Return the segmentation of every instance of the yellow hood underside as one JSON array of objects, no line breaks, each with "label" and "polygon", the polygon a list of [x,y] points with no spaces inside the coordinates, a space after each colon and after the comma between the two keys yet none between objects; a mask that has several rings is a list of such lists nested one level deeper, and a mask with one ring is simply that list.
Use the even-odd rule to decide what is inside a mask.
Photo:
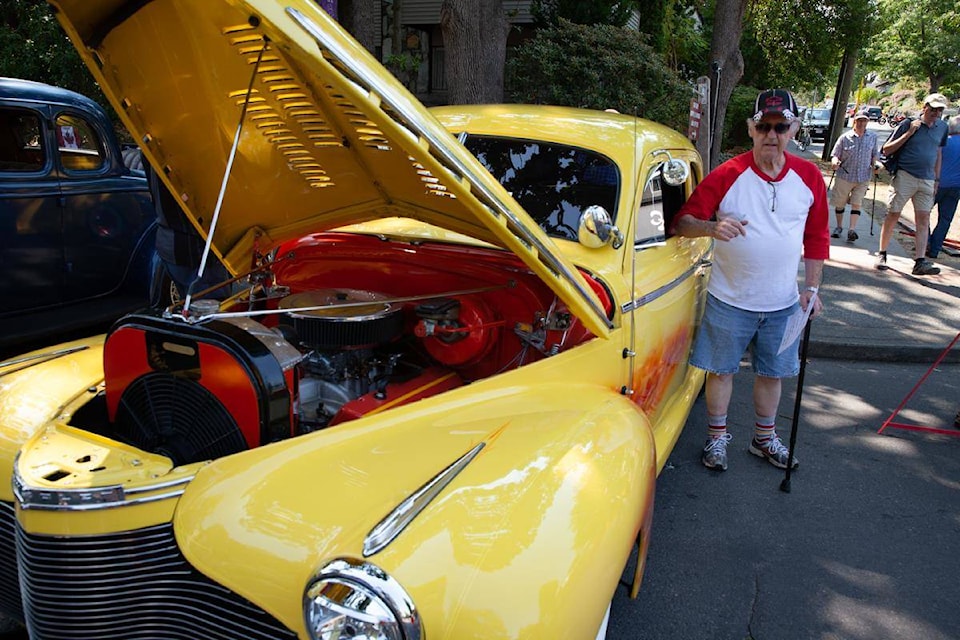
[{"label": "yellow hood underside", "polygon": [[216,215],[213,246],[235,273],[249,268],[252,253],[305,234],[392,216],[409,217],[512,250],[557,293],[595,335],[606,337],[610,324],[596,298],[574,266],[482,165],[373,57],[311,0],[155,0],[148,2],[61,0],[52,2],[62,24],[127,127],[136,136],[145,154],[200,230],[208,232]]}]

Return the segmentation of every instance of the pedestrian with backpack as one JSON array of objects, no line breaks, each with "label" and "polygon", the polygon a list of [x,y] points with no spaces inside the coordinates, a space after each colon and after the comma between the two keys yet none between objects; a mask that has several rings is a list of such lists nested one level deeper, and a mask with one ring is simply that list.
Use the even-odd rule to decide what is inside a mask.
[{"label": "pedestrian with backpack", "polygon": [[882,154],[895,157],[896,168],[888,198],[888,211],[881,228],[880,239],[876,268],[880,270],[888,270],[887,249],[903,208],[908,201],[912,201],[916,220],[914,275],[937,275],[941,270],[925,256],[929,232],[929,222],[941,169],[942,149],[947,143],[947,124],[939,118],[947,105],[946,97],[939,93],[932,93],[925,97],[920,118],[906,120],[901,123],[881,149]]}]

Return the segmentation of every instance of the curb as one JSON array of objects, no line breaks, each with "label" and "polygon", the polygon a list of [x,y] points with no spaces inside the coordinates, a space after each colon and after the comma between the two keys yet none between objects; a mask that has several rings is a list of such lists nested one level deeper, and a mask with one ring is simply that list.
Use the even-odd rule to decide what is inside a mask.
[{"label": "curb", "polygon": [[[815,358],[829,360],[887,362],[918,364],[933,364],[944,352],[945,347],[877,345],[867,346],[861,345],[821,342],[811,341],[808,347],[808,358]],[[949,352],[944,355],[941,364],[960,364],[960,349],[956,345]]]}]

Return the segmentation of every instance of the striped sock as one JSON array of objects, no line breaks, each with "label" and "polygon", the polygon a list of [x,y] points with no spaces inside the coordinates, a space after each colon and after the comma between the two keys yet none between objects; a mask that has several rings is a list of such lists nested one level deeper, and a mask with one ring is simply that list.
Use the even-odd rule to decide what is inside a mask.
[{"label": "striped sock", "polygon": [[726,427],[727,418],[727,414],[715,415],[707,414],[708,430],[708,437],[716,439],[721,437],[727,433],[727,425]]},{"label": "striped sock", "polygon": [[758,445],[764,445],[770,441],[775,434],[775,416],[764,416],[756,415],[755,432],[754,439]]}]

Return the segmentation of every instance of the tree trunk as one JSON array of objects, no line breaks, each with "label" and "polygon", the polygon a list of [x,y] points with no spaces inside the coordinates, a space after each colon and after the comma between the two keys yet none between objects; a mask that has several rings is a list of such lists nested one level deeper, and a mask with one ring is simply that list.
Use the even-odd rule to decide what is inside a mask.
[{"label": "tree trunk", "polygon": [[[743,75],[744,61],[739,47],[748,0],[717,0],[710,48],[711,78],[714,83],[714,99],[713,120],[711,130],[711,157],[707,160],[712,171],[719,163],[726,109],[735,87]],[[717,74],[719,68],[719,83]]]},{"label": "tree trunk", "polygon": [[376,23],[380,20],[379,5],[379,0],[339,0],[338,9],[339,21],[352,36],[372,54],[376,54]]},{"label": "tree trunk", "polygon": [[498,103],[503,101],[504,71],[507,35],[510,27],[500,0],[443,0],[441,7],[441,26],[444,40],[448,101],[453,104]]}]

